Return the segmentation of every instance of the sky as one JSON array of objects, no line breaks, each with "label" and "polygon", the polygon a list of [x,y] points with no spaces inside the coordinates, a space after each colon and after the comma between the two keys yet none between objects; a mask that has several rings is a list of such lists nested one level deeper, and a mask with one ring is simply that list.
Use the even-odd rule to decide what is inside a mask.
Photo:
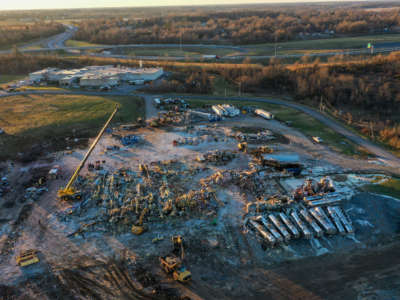
[{"label": "sky", "polygon": [[[308,2],[319,2],[322,0],[199,0],[195,1],[187,0],[116,0],[112,1],[108,0],[69,0],[65,1],[49,0],[0,0],[0,10],[29,9],[48,9],[71,8],[84,8],[107,7],[123,7],[146,6],[157,6],[180,5],[204,5],[227,4],[239,4],[262,3]],[[344,0],[335,0],[339,2]]]}]

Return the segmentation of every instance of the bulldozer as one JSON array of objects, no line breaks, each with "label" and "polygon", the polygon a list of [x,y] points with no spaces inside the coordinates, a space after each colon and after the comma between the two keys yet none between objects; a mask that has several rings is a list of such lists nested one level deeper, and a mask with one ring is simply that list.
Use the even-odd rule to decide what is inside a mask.
[{"label": "bulldozer", "polygon": [[164,271],[168,274],[172,274],[174,280],[183,283],[185,283],[191,280],[191,272],[183,266],[184,254],[183,238],[179,235],[171,238],[173,244],[174,250],[173,248],[172,254],[161,257],[159,256],[160,264]]},{"label": "bulldozer", "polygon": [[131,230],[133,234],[137,235],[141,235],[142,234],[148,230],[148,227],[145,225],[143,225],[143,219],[145,215],[148,211],[148,209],[146,206],[142,211],[139,217],[139,219],[136,225],[132,225],[132,226]]},{"label": "bulldozer", "polygon": [[99,141],[108,126],[118,110],[118,106],[116,106],[114,110],[105,124],[102,128],[93,142],[91,146],[82,160],[72,176],[69,181],[65,188],[59,190],[57,195],[59,199],[67,201],[77,201],[81,200],[82,196],[81,191],[77,190],[72,186],[75,181],[78,177],[81,170],[84,166],[90,155]]},{"label": "bulldozer", "polygon": [[32,249],[24,251],[23,251],[17,256],[16,261],[19,266],[24,267],[34,264],[39,262],[39,259],[37,255],[37,251]]}]

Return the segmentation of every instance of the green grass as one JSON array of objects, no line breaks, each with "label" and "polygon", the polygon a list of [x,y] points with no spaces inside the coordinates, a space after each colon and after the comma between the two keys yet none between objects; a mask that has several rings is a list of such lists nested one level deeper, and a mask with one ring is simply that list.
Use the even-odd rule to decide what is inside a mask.
[{"label": "green grass", "polygon": [[131,122],[135,120],[139,117],[143,117],[145,113],[143,100],[132,96],[119,97],[72,95],[31,95],[29,96],[16,96],[3,98],[0,108],[0,128],[4,129],[6,134],[0,135],[0,159],[11,158],[15,157],[16,153],[30,151],[33,145],[49,145],[50,150],[56,150],[63,149],[66,137],[79,137],[84,138],[94,136],[104,123],[109,115],[117,104],[121,106],[112,123]]},{"label": "green grass", "polygon": [[213,80],[213,95],[218,96],[237,96],[238,92],[238,87],[226,81],[223,77],[219,76],[217,76],[211,80]]},{"label": "green grass", "polygon": [[123,52],[127,55],[136,56],[157,56],[176,57],[187,56],[188,58],[196,56],[207,55],[217,55],[219,56],[232,55],[236,52],[231,49],[218,48],[214,49],[207,48],[185,47],[181,50],[179,47],[175,48],[155,48],[149,47],[151,48],[140,48],[128,49]]},{"label": "green grass", "polygon": [[[339,49],[361,48],[365,48],[369,42],[375,43],[392,42],[400,42],[400,34],[384,34],[380,35],[375,35],[351,37],[335,38],[322,39],[299,41],[294,41],[279,43],[277,43],[278,49],[278,54],[292,53],[288,50],[325,50],[329,49],[333,51]],[[247,48],[252,55],[271,54],[274,52],[275,43],[268,43],[264,44],[243,46],[243,48]]]},{"label": "green grass", "polygon": [[386,195],[400,199],[400,179],[396,179],[394,178],[379,184],[369,184],[364,186],[363,189],[366,191],[374,193]]},{"label": "green grass", "polygon": [[310,138],[313,136],[320,136],[323,140],[323,144],[327,145],[334,150],[349,156],[360,157],[366,157],[369,153],[341,135],[337,133],[314,118],[297,110],[279,105],[264,103],[245,101],[231,101],[227,100],[223,101],[219,100],[198,100],[188,99],[187,101],[192,107],[197,108],[204,107],[205,104],[213,105],[212,104],[224,103],[236,105],[242,105],[259,107],[269,111],[274,114],[276,119],[285,122],[290,121],[292,127],[298,130]]},{"label": "green grass", "polygon": [[25,86],[21,87],[16,89],[16,90],[21,92],[28,91],[66,91],[66,89],[54,86]]},{"label": "green grass", "polygon": [[91,43],[83,41],[72,40],[68,40],[65,42],[65,46],[68,47],[88,47],[97,46],[101,46],[103,45]]},{"label": "green grass", "polygon": [[0,84],[6,84],[11,82],[20,80],[27,77],[27,75],[0,75]]}]

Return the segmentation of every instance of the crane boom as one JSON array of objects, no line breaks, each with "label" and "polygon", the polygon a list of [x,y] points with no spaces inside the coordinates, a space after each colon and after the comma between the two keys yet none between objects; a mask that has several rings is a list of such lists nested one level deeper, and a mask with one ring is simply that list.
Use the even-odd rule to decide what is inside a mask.
[{"label": "crane boom", "polygon": [[61,197],[67,194],[71,194],[75,193],[72,191],[72,185],[78,176],[85,163],[94,149],[97,144],[104,133],[104,132],[108,126],[115,115],[118,109],[117,105],[114,110],[100,131],[95,139],[87,152],[77,168],[72,176],[69,181],[65,188],[59,191],[59,196]]}]

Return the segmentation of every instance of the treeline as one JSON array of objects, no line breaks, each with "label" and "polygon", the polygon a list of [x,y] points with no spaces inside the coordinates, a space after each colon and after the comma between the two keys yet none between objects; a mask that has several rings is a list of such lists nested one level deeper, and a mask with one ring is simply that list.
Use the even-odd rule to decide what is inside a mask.
[{"label": "treeline", "polygon": [[220,43],[247,44],[283,41],[329,37],[340,35],[394,32],[400,24],[400,9],[371,11],[363,9],[341,9],[329,7],[319,8],[306,7],[308,8],[297,8],[263,9],[254,10],[246,9],[217,12],[203,12],[162,17],[132,18],[101,18],[84,21],[80,23],[75,39],[94,43],[109,44],[158,43]]},{"label": "treeline", "polygon": [[18,43],[24,42],[28,42],[35,39],[44,38],[63,32],[64,28],[62,24],[56,23],[46,23],[37,23],[22,25],[23,24],[11,25],[0,25],[0,47],[12,46]]},{"label": "treeline", "polygon": [[256,92],[264,90],[270,90],[291,93],[297,101],[328,111],[349,124],[359,129],[365,134],[379,139],[400,150],[400,52],[384,56],[376,56],[368,60],[356,61],[347,61],[332,63],[323,63],[315,62],[307,65],[299,63],[289,66],[284,66],[277,63],[265,67],[259,72],[247,72],[236,74],[229,74],[222,72],[225,78],[233,82],[240,82],[246,92]]}]

